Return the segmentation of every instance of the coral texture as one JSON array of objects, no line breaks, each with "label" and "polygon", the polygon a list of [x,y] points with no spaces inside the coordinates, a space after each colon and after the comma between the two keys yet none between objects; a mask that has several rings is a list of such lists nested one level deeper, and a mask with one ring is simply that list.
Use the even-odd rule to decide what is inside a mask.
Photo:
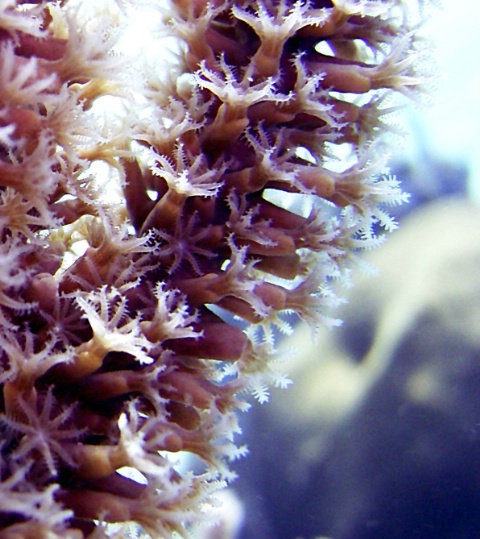
[{"label": "coral texture", "polygon": [[[387,128],[390,94],[410,94],[423,80],[414,70],[421,54],[412,29],[417,21],[400,0],[213,0],[176,0],[163,11],[163,31],[173,37],[175,53],[167,73],[154,63],[143,64],[120,52],[123,32],[136,8],[126,3],[0,1],[0,375],[1,391],[0,538],[72,539],[128,536],[138,532],[164,538],[187,535],[191,526],[207,518],[212,494],[234,476],[227,463],[246,452],[235,444],[238,411],[246,409],[248,392],[266,401],[268,385],[285,385],[289,382],[275,372],[275,330],[290,331],[282,315],[292,312],[313,324],[332,323],[327,309],[335,302],[329,283],[347,273],[354,252],[377,245],[395,225],[384,206],[406,200],[395,179],[385,174],[385,152],[379,140]],[[190,456],[183,465],[177,455]]]}]

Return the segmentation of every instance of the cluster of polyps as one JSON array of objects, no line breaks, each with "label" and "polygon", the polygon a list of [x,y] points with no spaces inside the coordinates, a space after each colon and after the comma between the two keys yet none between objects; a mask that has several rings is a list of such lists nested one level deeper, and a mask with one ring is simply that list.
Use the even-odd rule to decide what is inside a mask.
[{"label": "cluster of polyps", "polygon": [[[405,200],[394,179],[383,176],[384,161],[375,147],[386,126],[387,98],[392,91],[408,93],[422,80],[413,72],[418,55],[402,0],[221,1],[177,0],[165,20],[165,26],[182,44],[174,76],[162,80],[153,69],[134,69],[113,50],[125,16],[113,2],[101,13],[83,12],[79,3],[0,1],[0,376],[1,390],[0,537],[5,538],[69,538],[125,536],[132,521],[156,538],[182,534],[206,512],[210,494],[232,476],[226,463],[245,451],[233,444],[237,411],[248,406],[237,395],[249,389],[262,401],[269,383],[286,383],[271,367],[274,351],[272,326],[289,329],[281,314],[292,311],[314,324],[328,320],[324,310],[333,301],[328,282],[346,272],[353,251],[379,243],[378,231],[396,226],[383,206]],[[121,121],[98,111],[97,105],[108,94],[124,101]],[[180,469],[172,456],[181,451],[197,456],[205,465],[198,473]],[[336,148],[350,148],[348,165],[335,162]],[[102,162],[116,183],[96,171]],[[121,191],[110,197],[114,185],[121,185]],[[232,314],[244,322],[231,324]],[[108,523],[125,523],[113,530]]]}]

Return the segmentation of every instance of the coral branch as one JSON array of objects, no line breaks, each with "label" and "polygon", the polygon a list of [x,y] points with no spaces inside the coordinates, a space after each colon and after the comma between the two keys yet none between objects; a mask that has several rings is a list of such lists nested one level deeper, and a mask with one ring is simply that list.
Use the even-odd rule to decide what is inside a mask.
[{"label": "coral branch", "polygon": [[[416,41],[416,21],[406,15],[407,3],[402,0],[183,0],[140,2],[22,1],[0,1],[0,391],[0,537],[8,539],[94,539],[130,536],[128,530],[139,525],[145,537],[187,537],[197,522],[209,519],[214,492],[235,477],[229,463],[247,451],[237,446],[238,412],[248,409],[249,394],[264,402],[270,385],[285,387],[290,381],[274,369],[276,330],[288,334],[293,330],[282,316],[293,312],[313,325],[336,325],[330,310],[338,302],[329,283],[347,273],[357,251],[377,245],[396,225],[386,207],[407,200],[396,180],[387,175],[384,149],[378,142],[396,105],[383,106],[392,94],[413,95],[424,80],[416,65],[423,54]],[[131,54],[134,43],[125,38],[132,16],[146,4],[162,12],[145,61]],[[176,466],[178,454],[194,456],[199,466]],[[162,50],[163,35],[173,37],[172,50]]]}]

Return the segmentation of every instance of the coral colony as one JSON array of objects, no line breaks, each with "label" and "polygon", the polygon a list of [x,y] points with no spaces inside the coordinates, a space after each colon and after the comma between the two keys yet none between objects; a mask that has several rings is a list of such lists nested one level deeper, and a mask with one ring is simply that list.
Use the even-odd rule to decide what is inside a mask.
[{"label": "coral colony", "polygon": [[[423,79],[416,72],[422,52],[413,33],[420,15],[400,0],[180,0],[148,4],[162,15],[162,28],[156,28],[158,58],[171,61],[167,69],[151,59],[142,63],[121,52],[119,45],[133,13],[147,4],[1,0],[0,5],[0,375],[1,390],[0,539],[70,539],[141,536],[161,538],[187,536],[194,525],[208,518],[214,493],[235,476],[228,463],[246,452],[236,441],[238,412],[247,408],[249,394],[264,402],[269,386],[289,383],[274,370],[276,330],[290,331],[284,315],[292,312],[313,325],[331,323],[327,310],[336,300],[328,284],[347,273],[356,252],[376,245],[395,224],[384,207],[406,200],[394,178],[386,175],[383,135],[388,128],[387,117],[396,107],[389,99],[393,93],[411,94]],[[166,33],[173,44],[169,53],[162,49]]]}]

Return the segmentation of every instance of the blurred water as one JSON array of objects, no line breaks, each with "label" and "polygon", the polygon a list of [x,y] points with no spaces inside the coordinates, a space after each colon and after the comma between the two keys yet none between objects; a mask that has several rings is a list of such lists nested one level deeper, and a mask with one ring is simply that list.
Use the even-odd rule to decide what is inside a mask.
[{"label": "blurred water", "polygon": [[480,4],[477,0],[443,0],[441,8],[433,10],[424,32],[432,42],[431,50],[435,65],[431,96],[420,110],[412,108],[408,113],[407,120],[412,136],[408,139],[405,150],[406,161],[420,161],[425,150],[430,155],[436,156],[468,169],[468,191],[476,200],[480,200],[480,154],[478,150],[480,142],[480,101],[478,97],[478,89],[480,82],[480,34],[479,30]]}]

